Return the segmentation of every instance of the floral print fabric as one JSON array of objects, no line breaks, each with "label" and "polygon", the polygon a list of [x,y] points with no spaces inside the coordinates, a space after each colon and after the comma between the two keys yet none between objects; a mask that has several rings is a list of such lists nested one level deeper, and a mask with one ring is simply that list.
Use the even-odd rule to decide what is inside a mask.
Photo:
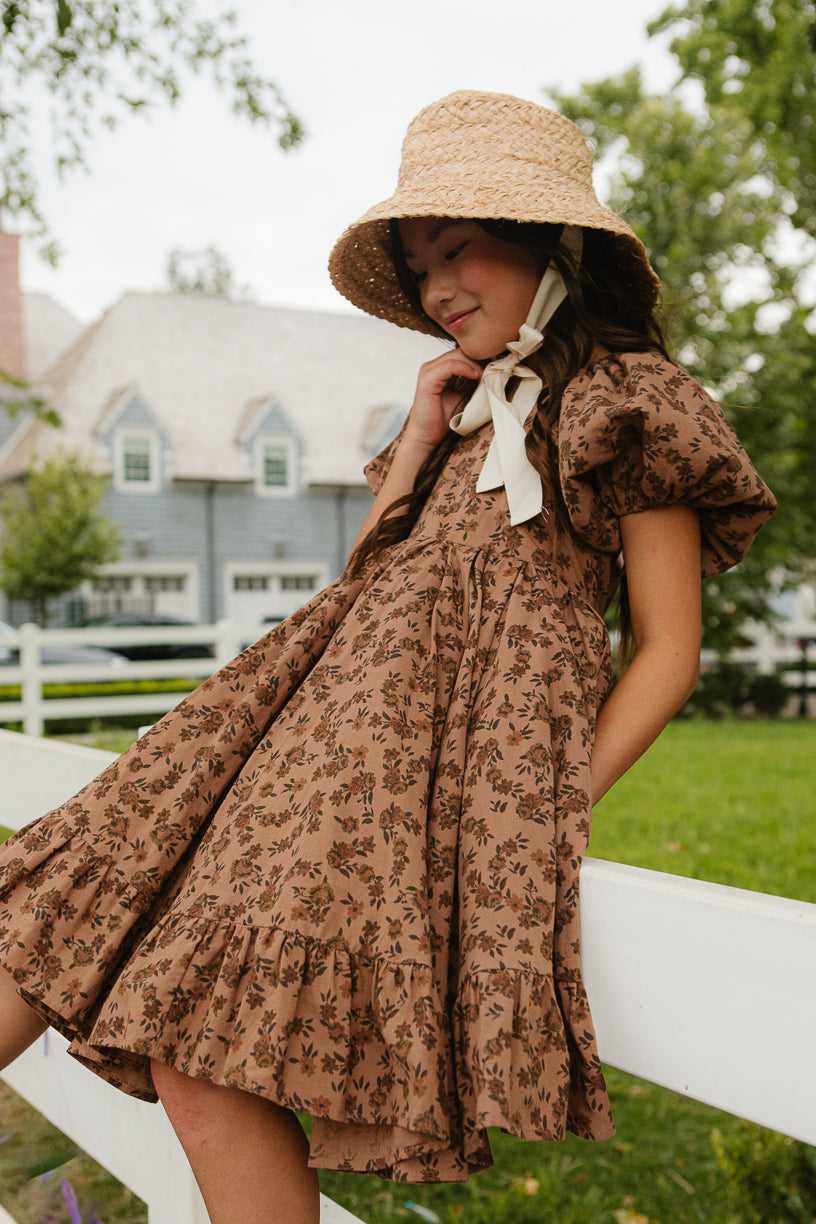
[{"label": "floral print fabric", "polygon": [[582,373],[569,387],[569,408],[562,414],[559,434],[562,484],[572,524],[587,542],[601,549],[620,549],[619,516],[656,506],[681,502],[699,511],[702,533],[703,577],[722,572],[737,563],[777,503],[746,458],[741,444],[723,416],[721,409],[683,369],[657,357],[621,357],[604,361]]},{"label": "floral print fabric", "polygon": [[[619,578],[617,515],[669,500],[689,501],[701,511],[709,571],[740,557],[774,503],[719,413],[688,375],[658,357],[633,355],[596,362],[567,388],[560,423],[561,482],[571,523],[560,526],[554,512],[512,529],[503,490],[478,496],[474,487],[492,434],[488,426],[457,443],[411,535],[370,564],[359,580],[340,579],[205,683],[72,800],[10,839],[0,858],[0,951],[26,997],[72,1040],[75,1055],[127,1093],[154,1100],[149,1057],[314,1114],[311,1163],[413,1181],[459,1180],[491,1163],[486,1127],[496,1126],[526,1138],[605,1137],[614,1133],[578,958],[578,878],[590,823],[589,770],[595,714],[612,681],[603,611]],[[368,471],[375,488],[387,469],[389,450]]]}]

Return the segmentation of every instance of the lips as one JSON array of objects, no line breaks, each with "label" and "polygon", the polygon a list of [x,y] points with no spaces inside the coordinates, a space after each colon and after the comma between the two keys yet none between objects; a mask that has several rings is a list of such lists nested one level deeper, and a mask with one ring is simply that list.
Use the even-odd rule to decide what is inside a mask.
[{"label": "lips", "polygon": [[452,331],[456,330],[468,319],[474,314],[478,308],[472,308],[468,310],[457,312],[451,315],[443,322],[446,329]]}]

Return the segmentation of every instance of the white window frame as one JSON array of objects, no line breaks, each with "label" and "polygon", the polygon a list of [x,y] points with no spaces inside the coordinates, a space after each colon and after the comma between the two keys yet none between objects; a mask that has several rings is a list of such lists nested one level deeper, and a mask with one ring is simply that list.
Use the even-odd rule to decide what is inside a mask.
[{"label": "white window frame", "polygon": [[[292,436],[276,434],[259,434],[255,441],[255,483],[256,491],[260,496],[269,497],[294,496],[297,491],[297,442]],[[268,485],[264,483],[265,453],[267,447],[274,447],[286,452],[286,483],[279,485]]]},{"label": "white window frame", "polygon": [[[159,467],[160,457],[159,437],[156,431],[151,429],[121,427],[114,432],[114,484],[118,490],[133,493],[156,493],[161,487]],[[146,481],[127,480],[125,474],[125,458],[126,442],[132,439],[149,442],[150,479]]]},{"label": "white window frame", "polygon": [[[200,564],[197,559],[187,558],[132,558],[105,564],[100,570],[99,577],[124,577],[134,580],[129,594],[149,595],[144,578],[167,576],[185,578],[185,590],[177,593],[185,598],[187,606],[183,616],[194,621],[200,620]],[[96,595],[91,582],[85,581],[79,589],[88,598]]]}]

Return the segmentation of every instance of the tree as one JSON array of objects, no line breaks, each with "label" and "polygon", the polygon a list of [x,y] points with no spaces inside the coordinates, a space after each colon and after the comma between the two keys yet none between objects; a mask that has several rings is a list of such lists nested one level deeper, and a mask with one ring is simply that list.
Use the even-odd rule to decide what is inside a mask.
[{"label": "tree", "polygon": [[747,124],[759,148],[767,175],[790,193],[791,222],[816,238],[816,59],[816,3],[812,0],[694,0],[668,9],[648,30],[654,34],[681,27],[670,46],[681,67],[683,77],[701,81],[708,103],[736,116],[741,124]]},{"label": "tree", "polygon": [[286,150],[300,142],[304,130],[274,82],[260,74],[247,53],[247,38],[235,30],[235,14],[228,11],[207,19],[194,15],[194,0],[4,0],[0,9],[0,209],[15,215],[29,225],[29,234],[42,239],[41,253],[53,263],[59,255],[39,206],[37,185],[29,154],[33,104],[25,90],[33,84],[46,88],[52,99],[51,125],[56,164],[60,173],[86,165],[85,149],[92,132],[92,117],[102,126],[115,127],[124,115],[147,111],[162,100],[175,105],[183,95],[183,70],[209,70],[217,87],[227,92],[236,113],[276,130],[279,145]]},{"label": "tree", "polygon": [[[779,202],[776,230],[798,254],[781,294],[787,309],[758,330],[751,371],[742,390],[746,404],[775,418],[777,443],[773,449],[774,477],[784,505],[776,521],[787,539],[787,562],[799,559],[804,569],[812,569],[814,530],[816,523],[816,318],[807,284],[816,267],[816,0],[691,0],[671,7],[649,27],[651,34],[674,32],[671,48],[679,63],[682,79],[700,82],[709,111],[718,113],[722,123],[738,123],[751,147],[761,176]],[[767,454],[772,441],[765,429],[758,453]]]},{"label": "tree", "polygon": [[783,502],[774,527],[789,566],[812,578],[816,514],[816,318],[807,284],[816,269],[816,6],[814,0],[693,0],[670,8],[649,27],[651,33],[676,32],[670,48],[679,62],[682,79],[700,82],[709,109],[743,129],[765,183],[772,184],[780,205],[776,232],[798,231],[799,260],[784,316],[762,330],[754,349],[754,368],[743,389],[744,400],[757,412],[770,412],[776,422],[776,445],[772,448],[765,429],[758,454],[773,453],[769,475]]},{"label": "tree", "polygon": [[[771,174],[772,163],[748,116],[744,116],[730,94],[728,103],[693,104],[679,88],[662,97],[647,94],[636,69],[619,78],[585,85],[577,96],[555,95],[562,111],[575,120],[613,165],[608,202],[627,217],[644,241],[663,283],[669,341],[683,362],[714,391],[762,473],[779,497],[781,508],[739,568],[706,587],[706,644],[724,652],[737,643],[745,618],[767,619],[775,572],[784,564],[791,573],[804,569],[813,553],[816,500],[813,456],[816,451],[816,413],[806,389],[816,384],[816,358],[810,310],[802,299],[802,257],[782,255],[780,239],[792,210],[787,185]],[[701,5],[707,10],[732,8],[739,0]]]},{"label": "tree", "polygon": [[167,275],[170,286],[174,292],[184,294],[199,294],[246,299],[248,295],[247,287],[236,285],[233,272],[226,257],[214,245],[202,250],[190,250],[174,249],[169,254],[167,264]]},{"label": "tree", "polygon": [[33,386],[27,381],[14,376],[0,366],[0,425],[4,412],[10,420],[27,411],[43,423],[56,427],[61,425],[61,418],[41,390]]},{"label": "tree", "polygon": [[[742,367],[730,348],[737,342],[741,356],[752,352],[754,322],[761,307],[790,298],[793,276],[781,267],[775,248],[782,199],[761,177],[762,165],[742,123],[711,108],[696,113],[675,92],[663,97],[645,92],[639,70],[633,68],[621,77],[584,86],[579,96],[555,95],[560,108],[581,127],[601,155],[611,154],[614,164],[608,192],[611,207],[621,212],[644,240],[661,281],[669,339],[694,371],[717,385]],[[734,289],[747,274],[751,279],[751,297],[739,308]],[[723,351],[723,338],[727,333],[729,352]]]},{"label": "tree", "polygon": [[49,602],[95,576],[103,564],[117,559],[121,545],[121,530],[100,512],[99,506],[107,484],[106,477],[95,474],[77,452],[56,453],[30,471],[22,484],[7,491],[0,502],[0,586],[11,599],[29,601],[39,624],[47,624]]}]

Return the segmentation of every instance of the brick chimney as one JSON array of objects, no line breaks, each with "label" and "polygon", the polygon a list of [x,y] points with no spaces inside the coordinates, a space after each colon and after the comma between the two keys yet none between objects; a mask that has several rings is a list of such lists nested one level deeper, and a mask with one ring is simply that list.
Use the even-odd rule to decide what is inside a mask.
[{"label": "brick chimney", "polygon": [[24,360],[22,305],[19,277],[19,236],[0,230],[0,368],[17,378],[25,377]]}]

